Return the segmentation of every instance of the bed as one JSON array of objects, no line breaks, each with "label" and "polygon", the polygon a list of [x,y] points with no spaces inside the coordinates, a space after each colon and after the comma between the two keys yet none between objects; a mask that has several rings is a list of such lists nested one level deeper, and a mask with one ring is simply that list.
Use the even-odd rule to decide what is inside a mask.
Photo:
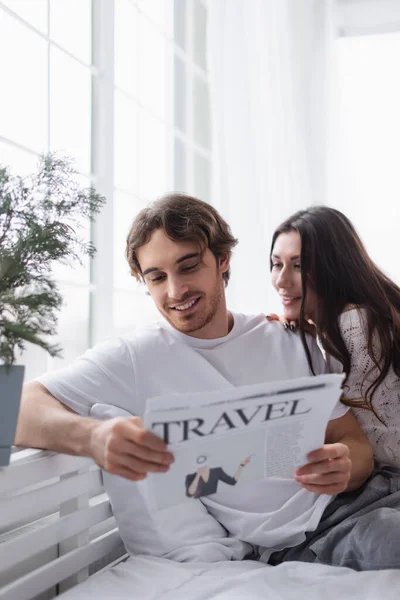
[{"label": "bed", "polygon": [[149,556],[128,556],[118,533],[108,498],[104,491],[101,473],[95,464],[88,459],[28,449],[13,452],[11,467],[0,469],[0,600],[48,600],[60,595],[63,600],[94,599],[139,600],[231,600],[237,598],[260,600],[324,599],[375,600],[381,597],[390,600],[400,598],[400,571],[391,570],[359,573],[346,569],[294,562],[273,567],[254,561],[223,561],[215,563],[180,563],[162,558]]}]

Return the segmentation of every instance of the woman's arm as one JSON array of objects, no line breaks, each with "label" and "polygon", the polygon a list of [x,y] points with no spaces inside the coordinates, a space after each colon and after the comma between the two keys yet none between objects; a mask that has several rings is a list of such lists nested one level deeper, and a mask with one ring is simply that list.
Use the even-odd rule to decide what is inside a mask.
[{"label": "woman's arm", "polygon": [[239,465],[234,475],[234,480],[235,478],[236,482],[238,481],[244,467],[250,462],[251,458],[252,457],[248,457],[242,461]]},{"label": "woman's arm", "polygon": [[240,463],[233,477],[227,474],[222,468],[218,468],[218,478],[225,483],[229,485],[236,485],[239,479],[243,469],[250,461],[252,457],[247,457]]},{"label": "woman's arm", "polygon": [[[367,321],[367,314],[366,309],[361,308],[355,309],[351,306],[341,314],[339,321],[339,327],[341,336],[350,355],[351,363],[347,379],[344,385],[343,394],[345,399],[354,400],[361,405],[366,403],[366,391],[379,375],[379,369],[376,365],[376,360],[379,359],[381,349],[377,332],[373,333],[371,342],[368,338]],[[379,406],[379,398],[382,388],[378,388],[374,395],[374,399]]]},{"label": "woman's arm", "polygon": [[326,443],[338,443],[345,444],[349,449],[349,457],[351,461],[351,472],[349,482],[345,491],[351,491],[360,488],[372,473],[374,467],[373,450],[367,438],[360,427],[352,412],[349,411],[342,417],[329,422],[327,429],[326,436]]}]

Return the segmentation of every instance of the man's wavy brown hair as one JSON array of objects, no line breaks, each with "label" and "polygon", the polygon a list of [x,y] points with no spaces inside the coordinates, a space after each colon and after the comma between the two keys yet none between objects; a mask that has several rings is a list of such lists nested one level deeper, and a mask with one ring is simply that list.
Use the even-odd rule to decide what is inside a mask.
[{"label": "man's wavy brown hair", "polygon": [[[143,281],[143,276],[137,256],[137,250],[149,241],[155,230],[162,229],[173,242],[193,242],[199,245],[200,252],[204,252],[207,248],[213,253],[217,261],[221,258],[232,255],[232,250],[236,245],[238,240],[233,237],[229,226],[217,211],[210,205],[194,197],[180,193],[173,193],[163,196],[153,203],[138,213],[128,233],[126,248],[126,254],[132,275],[139,281]],[[225,285],[227,285],[230,275],[230,268],[223,275]]]}]

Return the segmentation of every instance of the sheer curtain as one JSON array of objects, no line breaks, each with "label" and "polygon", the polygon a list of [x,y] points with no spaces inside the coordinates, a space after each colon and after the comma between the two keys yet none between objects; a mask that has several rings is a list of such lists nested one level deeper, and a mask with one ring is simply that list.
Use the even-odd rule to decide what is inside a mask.
[{"label": "sheer curtain", "polygon": [[337,180],[338,161],[332,160],[331,154],[336,145],[335,99],[333,94],[335,73],[333,46],[336,36],[334,0],[220,0],[209,3],[208,30],[208,64],[209,68],[214,161],[212,200],[228,221],[239,241],[232,264],[232,278],[228,288],[229,305],[235,310],[268,312],[279,307],[269,282],[268,258],[271,235],[276,226],[294,211],[314,203],[329,203],[330,195],[336,189],[331,183]]}]

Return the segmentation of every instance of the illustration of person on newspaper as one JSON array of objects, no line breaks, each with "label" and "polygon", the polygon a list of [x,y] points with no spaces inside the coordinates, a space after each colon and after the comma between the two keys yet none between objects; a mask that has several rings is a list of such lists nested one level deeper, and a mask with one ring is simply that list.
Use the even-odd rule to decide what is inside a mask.
[{"label": "illustration of person on newspaper", "polygon": [[185,481],[186,493],[187,497],[198,498],[213,494],[217,492],[218,482],[221,481],[229,485],[236,485],[239,479],[243,469],[251,460],[250,456],[241,461],[233,477],[229,475],[220,467],[213,468],[208,465],[207,456],[201,455],[197,457],[196,463],[199,465],[196,472],[188,474]]}]

